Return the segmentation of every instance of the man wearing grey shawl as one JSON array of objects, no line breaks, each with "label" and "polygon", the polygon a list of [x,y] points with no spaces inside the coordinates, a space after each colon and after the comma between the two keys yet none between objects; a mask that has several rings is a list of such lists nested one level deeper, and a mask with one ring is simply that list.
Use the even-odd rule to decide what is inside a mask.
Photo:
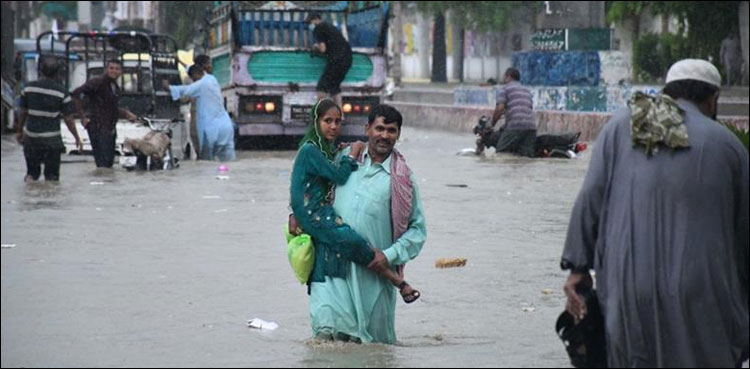
[{"label": "man wearing grey shawl", "polygon": [[604,318],[608,363],[610,367],[732,367],[742,363],[748,355],[748,190],[748,152],[731,132],[715,121],[721,77],[717,69],[706,60],[686,59],[675,63],[668,72],[663,94],[653,97],[637,93],[631,100],[628,108],[616,113],[600,133],[583,186],[573,209],[561,262],[562,269],[572,271],[565,285],[568,312],[579,318],[586,315],[586,305],[576,290],[592,286],[591,269],[595,270],[597,294]]}]

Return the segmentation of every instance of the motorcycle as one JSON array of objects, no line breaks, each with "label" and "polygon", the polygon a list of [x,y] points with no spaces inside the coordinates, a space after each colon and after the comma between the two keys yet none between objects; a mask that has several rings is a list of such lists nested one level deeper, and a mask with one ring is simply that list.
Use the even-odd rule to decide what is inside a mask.
[{"label": "motorcycle", "polygon": [[[536,135],[535,152],[537,157],[568,158],[574,158],[579,153],[587,149],[587,144],[579,141],[581,132],[571,133],[558,135],[548,134]],[[472,132],[477,135],[475,155],[481,155],[487,147],[496,147],[498,141],[504,130],[504,128],[494,131],[490,124],[490,118],[486,116],[482,116],[474,127]]]},{"label": "motorcycle", "polygon": [[174,157],[171,146],[172,130],[168,126],[165,128],[159,128],[155,127],[150,119],[145,117],[139,117],[138,119],[152,130],[140,139],[126,139],[123,145],[123,152],[126,154],[120,157],[120,164],[129,171],[134,170],[162,170],[179,168],[178,159]]}]

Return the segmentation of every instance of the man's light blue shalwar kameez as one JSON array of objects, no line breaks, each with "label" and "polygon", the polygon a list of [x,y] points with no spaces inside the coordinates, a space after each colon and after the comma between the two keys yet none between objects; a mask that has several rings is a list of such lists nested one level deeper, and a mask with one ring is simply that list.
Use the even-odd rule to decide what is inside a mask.
[{"label": "man's light blue shalwar kameez", "polygon": [[[347,279],[326,277],[324,282],[311,283],[310,306],[313,335],[323,332],[334,334],[340,333],[359,338],[363,342],[395,343],[395,308],[398,296],[397,290],[390,282],[364,267],[350,262]],[[382,164],[372,162],[369,155],[365,154],[365,163],[353,172],[346,183],[337,187],[335,194],[334,210],[346,223],[373,246],[382,249],[392,267],[404,264],[418,255],[426,239],[426,230],[421,201],[414,176],[410,175],[413,190],[412,205],[408,230],[394,243],[392,239],[391,210],[391,159],[390,155]]]},{"label": "man's light blue shalwar kameez", "polygon": [[174,101],[182,97],[196,98],[197,129],[200,149],[199,158],[205,160],[213,160],[216,156],[221,161],[235,160],[234,139],[234,131],[233,124],[223,105],[223,99],[220,86],[215,77],[206,73],[201,79],[189,85],[181,86],[170,86],[170,92]]}]

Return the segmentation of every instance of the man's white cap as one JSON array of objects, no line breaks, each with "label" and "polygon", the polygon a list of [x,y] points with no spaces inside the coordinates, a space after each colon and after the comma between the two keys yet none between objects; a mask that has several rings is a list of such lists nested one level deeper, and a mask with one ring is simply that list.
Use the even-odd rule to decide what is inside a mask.
[{"label": "man's white cap", "polygon": [[698,80],[713,85],[717,87],[721,87],[721,77],[717,68],[711,63],[705,60],[697,59],[683,59],[673,64],[668,71],[666,78],[666,83],[682,80]]}]

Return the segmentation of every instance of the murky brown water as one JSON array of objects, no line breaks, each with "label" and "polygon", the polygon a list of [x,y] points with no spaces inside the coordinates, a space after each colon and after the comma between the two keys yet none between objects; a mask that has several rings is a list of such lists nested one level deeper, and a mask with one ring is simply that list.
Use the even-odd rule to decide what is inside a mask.
[{"label": "murky brown water", "polygon": [[[455,152],[473,145],[473,136],[405,128],[400,147],[418,177],[427,219],[428,241],[419,257],[406,268],[409,279],[424,295],[415,305],[398,304],[396,323],[398,346],[311,343],[306,289],[297,283],[288,265],[281,229],[287,214],[289,175],[294,152],[239,152],[240,161],[230,163],[229,180],[216,180],[218,163],[186,162],[176,171],[143,173],[95,170],[92,160],[79,157],[62,165],[61,184],[22,184],[25,166],[21,149],[8,136],[2,139],[2,243],[17,245],[2,251],[2,366],[141,366],[406,367],[569,366],[564,350],[552,326],[565,305],[561,287],[565,277],[558,264],[570,211],[589,160],[533,160],[503,156],[483,158],[457,156]],[[280,329],[269,333],[246,328],[246,320],[257,317],[279,323]],[[435,269],[434,260],[444,257],[466,257],[469,261],[464,268]]]}]

